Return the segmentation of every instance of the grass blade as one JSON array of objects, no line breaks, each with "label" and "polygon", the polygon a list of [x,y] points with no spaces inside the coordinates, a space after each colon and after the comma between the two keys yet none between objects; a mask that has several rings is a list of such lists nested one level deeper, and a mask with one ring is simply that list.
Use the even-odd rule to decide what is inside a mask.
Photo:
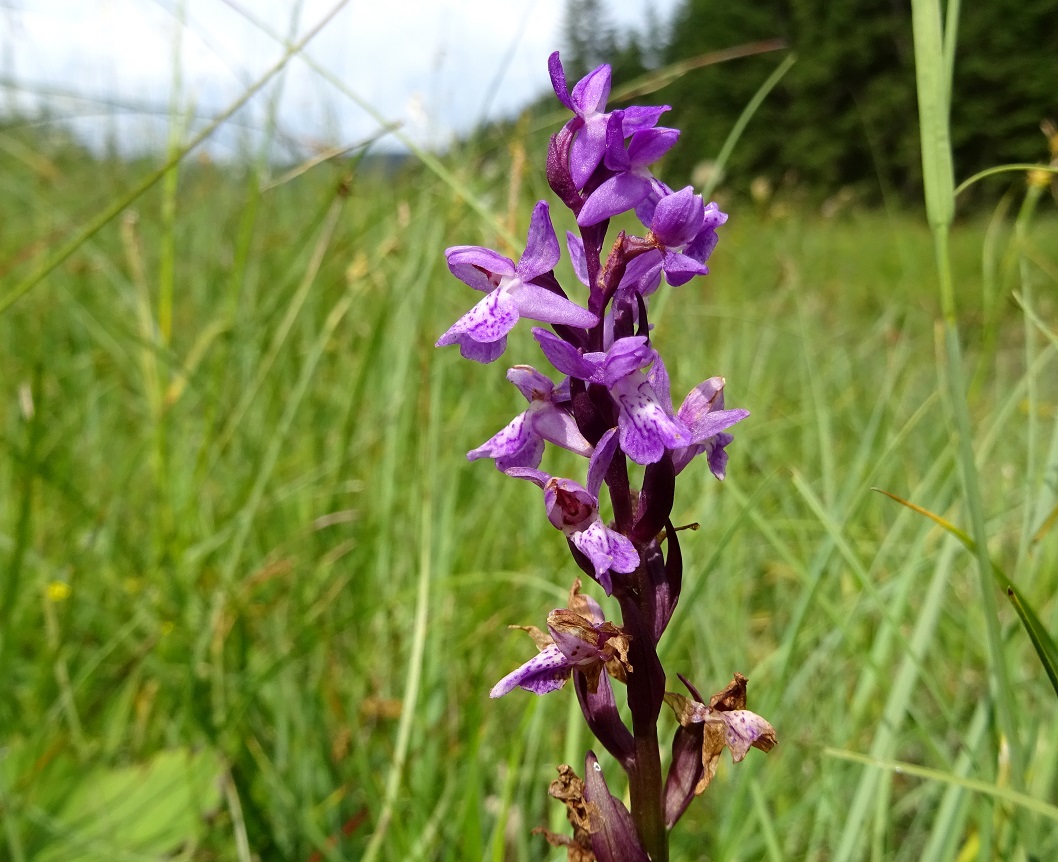
[{"label": "grass blade", "polygon": [[[996,582],[1005,589],[1006,593],[1025,628],[1058,695],[1058,647],[1045,629],[1039,617],[1010,579],[996,563],[990,562],[991,569]],[[912,510],[927,517],[951,535],[958,539],[971,553],[977,553],[977,545],[971,536],[941,516],[885,490],[874,489]]]},{"label": "grass blade", "polygon": [[1000,730],[1009,746],[1012,780],[1016,787],[1023,787],[1023,760],[1018,727],[1012,711],[1013,693],[1006,664],[998,615],[998,604],[991,582],[992,563],[988,556],[984,509],[975,459],[955,300],[948,232],[954,215],[954,180],[949,126],[950,102],[950,72],[944,59],[953,57],[957,8],[950,7],[946,34],[942,34],[940,0],[912,0],[912,19],[926,211],[933,235],[939,289],[944,321],[945,364],[942,370],[947,383],[954,427],[958,441],[957,457],[962,477],[963,492],[976,545],[980,596],[985,617],[990,671]]},{"label": "grass blade", "polygon": [[959,776],[905,762],[884,760],[849,751],[826,747],[822,752],[828,756],[854,762],[899,774],[909,775],[925,779],[956,785],[968,790],[994,797],[999,800],[1008,802],[1052,820],[1058,821],[1058,806],[1017,791],[984,781]]},{"label": "grass blade", "polygon": [[703,199],[708,200],[720,179],[727,161],[750,120],[771,91],[792,67],[796,61],[796,55],[791,52],[764,82],[746,105],[724,142],[715,161],[715,169],[712,173],[711,178],[702,188]]},{"label": "grass blade", "polygon": [[1018,615],[1049,678],[1052,686],[1058,696],[1058,650],[1046,631],[1039,626],[1039,620],[1029,607],[1025,605],[1012,586],[1007,588],[1007,596]]}]

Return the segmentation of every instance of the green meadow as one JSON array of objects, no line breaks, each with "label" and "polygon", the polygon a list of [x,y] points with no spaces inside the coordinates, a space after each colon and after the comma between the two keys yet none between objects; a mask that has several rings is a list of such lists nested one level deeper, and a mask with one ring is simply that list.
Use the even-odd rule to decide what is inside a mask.
[{"label": "green meadow", "polygon": [[[438,171],[417,163],[388,174],[354,157],[329,160],[287,178],[250,159],[234,167],[187,159],[89,235],[78,234],[158,166],[98,159],[11,127],[0,132],[0,683],[0,858],[21,862],[69,860],[538,860],[563,858],[530,829],[564,829],[564,813],[545,791],[563,761],[580,771],[591,740],[569,689],[540,699],[522,690],[490,702],[487,690],[535,649],[511,624],[542,626],[578,573],[532,487],[464,457],[524,408],[504,369],[541,360],[528,331],[517,331],[501,363],[479,367],[433,342],[477,297],[446,271],[444,248],[476,243],[519,255],[533,201],[546,197],[539,137],[527,140],[528,165],[510,181],[523,141],[494,153],[454,152]],[[1058,858],[1058,699],[1017,612],[995,580],[985,601],[978,558],[939,522],[879,492],[884,490],[971,532],[958,432],[960,410],[968,417],[988,554],[1054,637],[1058,631],[1058,227],[1053,187],[1029,190],[1019,172],[982,181],[999,203],[958,217],[951,231],[950,257],[963,401],[953,398],[934,239],[921,211],[844,211],[829,219],[797,200],[756,204],[720,195],[730,216],[705,278],[666,292],[652,315],[678,398],[711,374],[727,378],[727,403],[753,414],[737,427],[725,483],[696,462],[679,481],[673,523],[701,525],[682,537],[686,584],[661,660],[709,693],[741,671],[749,678],[749,705],[777,728],[779,747],[721,770],[672,835],[674,860],[1044,860]],[[602,759],[616,793],[621,770]],[[573,461],[544,460],[555,474]]]}]

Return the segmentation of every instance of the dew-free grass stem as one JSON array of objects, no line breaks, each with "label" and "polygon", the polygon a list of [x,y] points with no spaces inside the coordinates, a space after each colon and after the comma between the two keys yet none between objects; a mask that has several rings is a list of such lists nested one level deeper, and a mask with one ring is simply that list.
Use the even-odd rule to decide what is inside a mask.
[{"label": "dew-free grass stem", "polygon": [[[434,472],[431,468],[436,461],[438,430],[436,421],[431,422],[428,417],[426,425],[429,430],[421,439],[419,474],[422,478],[418,536],[418,577],[414,620],[396,744],[386,783],[385,795],[371,839],[362,857],[362,862],[373,862],[380,852],[395,808],[402,784],[414,727],[422,721],[417,708],[421,689],[430,611],[431,582],[434,569]],[[429,416],[436,416],[438,404],[431,402]],[[442,385],[437,385],[433,394],[436,401]]]},{"label": "dew-free grass stem", "polygon": [[[1026,379],[1026,397],[1028,412],[1025,421],[1026,438],[1025,487],[1025,510],[1027,515],[1024,519],[1018,549],[1018,564],[1027,559],[1033,530],[1033,497],[1039,482],[1040,472],[1037,456],[1037,428],[1040,404],[1035,374],[1027,374]],[[1033,306],[1033,278],[1025,252],[1030,225],[1043,189],[1039,184],[1029,183],[1015,223],[1014,236],[1018,260],[1020,288],[1019,295],[1027,306]],[[1028,315],[1023,314],[1023,333],[1026,368],[1032,368],[1040,352],[1039,334]]]},{"label": "dew-free grass stem", "polygon": [[181,56],[182,50],[182,37],[187,21],[187,0],[180,0],[176,10],[172,52],[172,81],[169,110],[169,135],[167,149],[168,161],[173,164],[165,173],[162,183],[161,216],[161,243],[158,276],[158,330],[162,344],[168,347],[171,343],[176,251],[175,246],[177,197],[181,143],[185,130],[185,123],[181,117],[179,101],[183,93]]},{"label": "dew-free grass stem", "polygon": [[952,59],[957,29],[958,2],[949,3],[945,32],[941,27],[941,10],[938,0],[912,0],[912,17],[926,209],[934,241],[935,259],[944,323],[945,365],[941,370],[946,382],[958,444],[957,454],[965,499],[977,547],[978,582],[987,634],[990,673],[1000,732],[1010,747],[1012,780],[1019,790],[1023,787],[1021,746],[1012,708],[1013,693],[1007,672],[987,542],[987,533],[972,443],[971,428],[955,304],[948,235],[954,214],[954,179],[949,128]]},{"label": "dew-free grass stem", "polygon": [[338,326],[352,305],[353,297],[348,290],[331,310],[303,363],[300,375],[294,388],[287,396],[284,411],[275,429],[260,463],[254,484],[241,510],[235,519],[235,531],[229,546],[229,553],[220,571],[219,583],[213,595],[208,625],[203,632],[198,649],[200,655],[208,648],[211,654],[212,694],[213,721],[217,727],[223,726],[227,703],[224,667],[224,619],[232,587],[251,528],[260,509],[267,485],[273,474],[296,415],[302,405],[320,360]]},{"label": "dew-free grass stem", "polygon": [[[967,401],[958,328],[954,318],[946,318],[944,325],[944,339],[947,362],[944,371],[949,391],[950,403],[958,440],[957,452],[966,503],[969,513],[972,533],[975,539],[979,587],[986,627],[993,692],[1000,729],[1010,749],[1011,780],[1017,790],[1024,788],[1022,751],[1013,711],[1013,691],[1010,682],[999,619],[999,611],[992,574],[992,565],[988,550],[988,536],[972,440],[972,432]],[[947,246],[948,234],[945,230],[935,232],[938,262],[942,282],[952,280]]]}]

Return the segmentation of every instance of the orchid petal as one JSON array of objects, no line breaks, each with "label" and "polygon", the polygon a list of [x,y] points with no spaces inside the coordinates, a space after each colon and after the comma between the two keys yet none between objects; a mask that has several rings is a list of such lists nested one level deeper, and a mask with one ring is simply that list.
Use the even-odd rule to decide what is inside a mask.
[{"label": "orchid petal", "polygon": [[490,698],[498,698],[519,687],[538,695],[542,695],[561,688],[570,676],[571,666],[568,660],[556,646],[552,645],[544,649],[531,659],[496,683],[489,693]]},{"label": "orchid petal", "polygon": [[607,353],[603,366],[602,380],[608,387],[612,387],[620,380],[647,366],[656,358],[657,354],[650,346],[646,336],[632,336],[616,340]]},{"label": "orchid petal", "polygon": [[611,87],[612,70],[610,64],[603,64],[590,72],[575,85],[571,94],[571,99],[579,114],[587,118],[604,110],[607,102]]},{"label": "orchid petal", "polygon": [[725,711],[716,713],[725,725],[725,741],[729,748],[734,762],[740,762],[746,755],[750,747],[757,747],[766,752],[776,745],[775,729],[762,717],[748,710]]},{"label": "orchid petal", "polygon": [[581,283],[588,287],[588,277],[587,262],[584,248],[583,241],[580,237],[567,230],[567,246],[572,267],[576,276]]},{"label": "orchid petal", "polygon": [[691,280],[695,276],[708,274],[710,269],[704,264],[699,262],[690,256],[675,252],[664,252],[662,265],[666,280],[671,286],[678,287]]},{"label": "orchid petal", "polygon": [[596,224],[612,216],[632,209],[647,196],[651,189],[650,179],[632,173],[622,172],[602,183],[587,199],[577,218],[577,222],[580,226],[585,227]]},{"label": "orchid petal", "polygon": [[645,377],[638,380],[632,374],[616,383],[611,391],[622,409],[619,423],[621,447],[632,460],[639,464],[657,463],[663,456],[666,449],[675,449],[690,445],[692,441],[690,433],[682,423],[670,416],[659,402],[656,394]]},{"label": "orchid petal", "polygon": [[519,318],[518,310],[514,300],[502,291],[493,291],[487,295],[453,325],[435,344],[439,347],[459,342],[462,356],[484,363],[492,361],[502,354],[506,341],[506,335],[513,329]]},{"label": "orchid petal", "polygon": [[574,544],[593,563],[596,579],[609,596],[612,591],[612,584],[609,572],[629,573],[636,570],[640,562],[639,555],[631,541],[626,537],[604,526],[600,520],[596,520],[586,529],[574,534],[571,538]]},{"label": "orchid petal", "polygon": [[637,131],[631,136],[628,147],[628,158],[632,165],[639,166],[646,166],[654,163],[669,151],[676,143],[680,135],[679,130],[671,128],[660,127]]},{"label": "orchid petal", "polygon": [[620,289],[633,290],[644,297],[651,295],[660,286],[661,278],[663,257],[661,251],[651,250],[632,259],[626,267],[625,273],[620,282]]},{"label": "orchid petal", "polygon": [[531,218],[526,247],[516,269],[522,281],[527,282],[552,270],[560,258],[560,250],[558,240],[551,221],[547,201],[539,201],[534,208]]},{"label": "orchid petal", "polygon": [[512,260],[492,250],[476,246],[454,246],[446,250],[446,260],[451,273],[472,288],[487,293],[495,289],[503,278],[514,278],[517,273],[516,266]]},{"label": "orchid petal", "polygon": [[522,282],[511,288],[509,294],[516,303],[521,316],[531,319],[554,324],[564,324],[577,327],[587,328],[595,326],[598,322],[598,316],[569,300],[543,287],[533,284]]},{"label": "orchid petal", "polygon": [[569,95],[563,66],[562,65],[559,52],[555,51],[549,56],[548,65],[549,73],[553,88],[557,98],[561,103],[571,111],[576,111]]},{"label": "orchid petal", "polygon": [[626,137],[631,136],[636,131],[653,128],[657,123],[663,113],[671,110],[671,106],[663,105],[661,106],[631,106],[622,110],[622,125],[623,133]]},{"label": "orchid petal", "polygon": [[651,224],[651,232],[660,244],[669,248],[682,247],[691,241],[701,229],[704,222],[704,206],[701,196],[694,194],[692,187],[688,186],[679,191],[661,198],[656,205]]},{"label": "orchid petal", "polygon": [[526,413],[522,413],[513,419],[508,425],[479,447],[467,453],[467,459],[471,461],[486,457],[495,458],[497,468],[503,471],[511,467],[536,467],[541,461],[544,448],[543,440],[533,433],[533,429]]},{"label": "orchid petal", "polygon": [[545,355],[555,368],[562,373],[585,380],[594,379],[602,363],[603,355],[599,354],[582,355],[577,348],[550,332],[535,326],[531,331]]},{"label": "orchid petal", "polygon": [[535,400],[549,400],[554,392],[554,385],[550,378],[528,365],[516,365],[509,369],[506,376],[509,382],[516,386],[527,401],[531,402]]},{"label": "orchid petal", "polygon": [[534,483],[539,487],[543,488],[551,477],[543,471],[533,468],[513,467],[503,471],[509,476],[516,478],[520,478]]},{"label": "orchid petal", "polygon": [[549,521],[566,535],[572,537],[575,533],[584,529],[598,518],[598,499],[575,481],[568,479],[551,477],[544,486],[544,501]]},{"label": "orchid petal", "polygon": [[[540,438],[580,455],[589,457],[594,449],[580,431],[573,417],[564,411],[550,403],[539,402],[530,408],[531,418],[533,429]],[[539,464],[539,459],[533,466]]]},{"label": "orchid petal", "polygon": [[587,490],[592,494],[597,497],[600,491],[604,479],[617,448],[617,428],[610,428],[599,440],[590,459],[587,480]]}]

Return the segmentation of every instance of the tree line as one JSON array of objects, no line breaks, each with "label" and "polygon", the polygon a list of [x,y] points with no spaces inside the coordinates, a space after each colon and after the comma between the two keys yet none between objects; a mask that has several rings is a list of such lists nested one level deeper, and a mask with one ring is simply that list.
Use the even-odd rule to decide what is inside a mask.
[{"label": "tree line", "polygon": [[[605,0],[567,0],[563,54],[571,79],[603,61],[613,64],[615,84],[627,83],[662,67],[748,43],[781,37],[797,59],[752,118],[726,166],[724,186],[742,192],[759,176],[774,187],[788,185],[821,197],[846,189],[868,202],[917,200],[922,192],[910,3],[906,0],[761,0],[734,3],[717,0],[683,0],[667,25],[648,13],[636,29],[622,33],[609,26]],[[1046,142],[1039,125],[1046,118],[1058,119],[1058,0],[981,0],[960,5],[951,115],[954,158],[959,178],[1003,162],[1038,162],[1046,157]],[[650,101],[674,106],[667,122],[684,130],[680,145],[670,154],[665,174],[689,180],[695,169],[714,157],[747,103],[783,59],[784,52],[771,52],[694,69],[651,95]]]}]

